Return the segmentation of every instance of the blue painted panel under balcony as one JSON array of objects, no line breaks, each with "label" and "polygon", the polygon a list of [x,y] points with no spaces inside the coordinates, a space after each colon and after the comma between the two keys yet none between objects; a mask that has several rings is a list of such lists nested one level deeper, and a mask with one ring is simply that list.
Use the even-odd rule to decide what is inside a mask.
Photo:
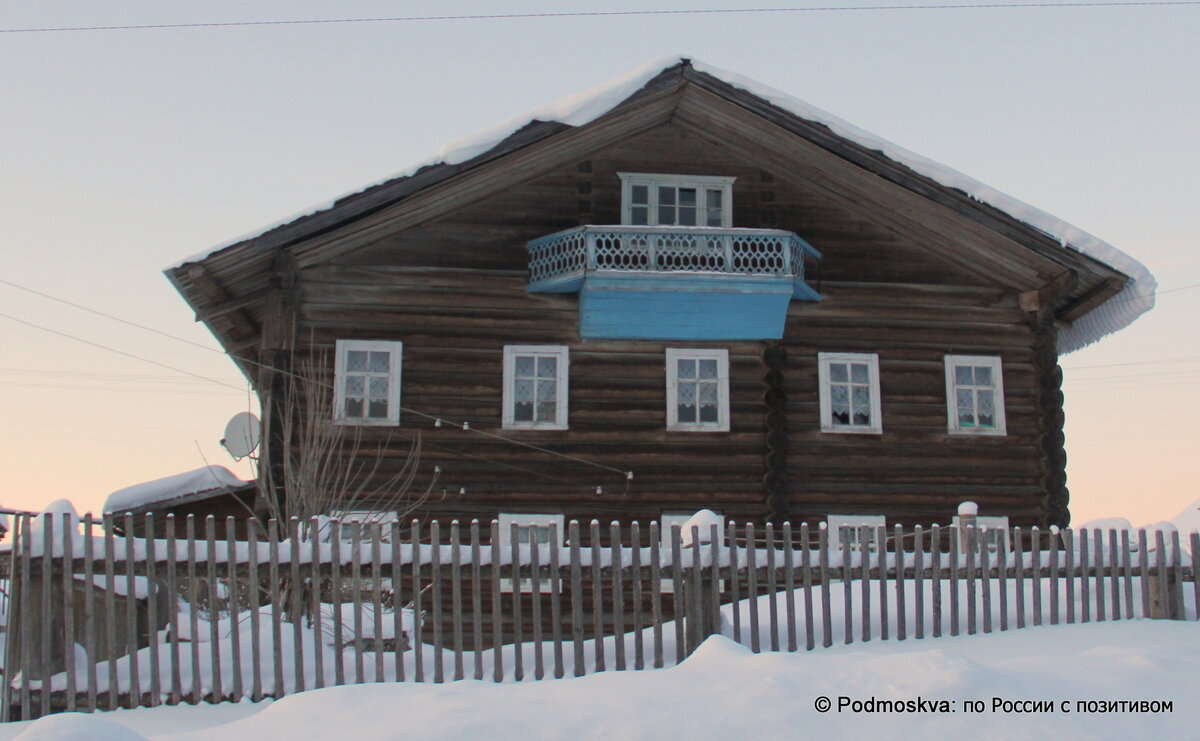
[{"label": "blue painted panel under balcony", "polygon": [[530,292],[580,292],[580,335],[585,338],[714,340],[775,339],[782,336],[790,300],[820,300],[820,295],[804,281],[805,255],[818,259],[821,254],[794,233],[776,230],[693,227],[583,226],[530,241]]}]

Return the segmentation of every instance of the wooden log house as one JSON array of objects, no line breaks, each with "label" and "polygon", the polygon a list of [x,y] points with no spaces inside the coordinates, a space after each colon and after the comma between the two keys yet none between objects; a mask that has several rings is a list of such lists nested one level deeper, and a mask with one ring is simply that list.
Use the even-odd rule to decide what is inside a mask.
[{"label": "wooden log house", "polygon": [[171,267],[166,274],[258,391],[269,428],[264,464],[277,466],[289,444],[278,432],[288,374],[314,360],[335,394],[331,423],[362,426],[365,438],[389,449],[381,477],[403,464],[412,432],[423,433],[417,488],[438,477],[422,513],[443,519],[650,521],[707,507],[728,518],[799,522],[884,515],[889,524],[948,523],[964,499],[1017,527],[1069,522],[1059,356],[1126,325],[1150,304],[1137,300],[1154,281],[1135,260],[1020,203],[970,192],[972,182],[800,103],[689,59],[676,59],[618,80],[566,113],[553,108],[502,138],[342,198],[328,207]]}]

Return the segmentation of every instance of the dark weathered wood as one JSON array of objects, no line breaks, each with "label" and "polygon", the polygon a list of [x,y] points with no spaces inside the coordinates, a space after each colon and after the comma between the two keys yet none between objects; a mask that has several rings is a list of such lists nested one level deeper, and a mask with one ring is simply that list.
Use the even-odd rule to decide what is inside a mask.
[{"label": "dark weathered wood", "polygon": [[757,544],[754,522],[748,522],[744,524],[746,543],[747,593],[749,612],[751,650],[756,653],[761,651],[761,629],[758,605],[759,589],[758,577]]},{"label": "dark weathered wood", "polygon": [[[443,606],[441,590],[442,577],[440,523],[435,519],[430,525],[430,568],[431,572],[430,583],[432,632],[433,636],[433,682],[440,683],[445,682],[443,649],[444,649],[442,612]],[[514,602],[514,620],[517,626],[517,642],[520,643],[520,621],[519,602]],[[517,679],[520,680],[520,652],[517,651]]]},{"label": "dark weathered wood", "polygon": [[[1075,558],[1074,535],[1072,530],[1068,529],[1061,532],[1063,545],[1065,576],[1064,591],[1066,614],[1066,622],[1070,624],[1076,622],[1075,597],[1076,567]],[[1054,586],[1059,580],[1052,575],[1052,595],[1054,591]],[[1050,556],[1054,559],[1054,550]],[[1057,598],[1052,601],[1057,604]]]},{"label": "dark weathered wood", "polygon": [[980,566],[981,570],[980,586],[982,614],[982,628],[984,633],[992,633],[992,617],[991,580],[990,576],[991,568],[991,558],[986,537],[978,537]]},{"label": "dark weathered wood", "polygon": [[[454,680],[460,680],[465,677],[464,658],[463,607],[460,524],[456,519],[450,523],[451,569],[450,573],[452,605],[452,635],[454,655]],[[377,656],[382,657],[381,648],[376,648]],[[383,682],[381,670],[377,681]],[[377,545],[372,546],[377,551]]]},{"label": "dark weathered wood", "polygon": [[967,609],[967,629],[968,635],[975,635],[977,625],[977,597],[975,569],[978,552],[978,544],[981,539],[978,528],[973,525],[966,528],[964,532],[965,540],[964,548],[966,577]]},{"label": "dark weathered wood", "polygon": [[[371,558],[371,603],[373,623],[373,638],[372,647],[374,652],[375,674],[375,682],[381,683],[385,681],[383,597],[382,562],[382,530],[380,521],[370,522]],[[394,651],[399,651],[402,644],[402,637],[398,632],[395,637]],[[461,633],[461,605],[459,608],[456,623],[460,635]],[[461,669],[461,645],[460,643],[458,664]],[[461,671],[456,678],[462,679]],[[458,577],[457,573],[455,577],[457,583]],[[460,601],[462,595],[458,595]]]},{"label": "dark weathered wood", "polygon": [[513,630],[514,664],[514,678],[518,681],[524,680],[523,633],[523,626],[520,574],[523,566],[520,551],[521,540],[519,536],[518,523],[510,523],[509,538],[511,561],[510,579],[509,584],[511,595]]},{"label": "dark weathered wood", "polygon": [[[731,518],[727,526],[727,540],[729,544],[729,554],[730,562],[729,566],[731,603],[736,606],[732,611],[732,624],[734,640],[740,643],[742,638],[741,611],[740,607],[741,601],[739,578],[740,570],[738,553],[737,526],[735,521]],[[654,547],[654,539],[652,534],[652,563],[657,561],[658,554]]]},{"label": "dark weathered wood", "polygon": [[208,601],[209,637],[210,658],[212,667],[212,700],[218,702],[224,700],[223,682],[222,681],[218,593],[218,583],[215,516],[207,516],[205,520],[205,548],[207,568],[206,573],[206,581]]},{"label": "dark weathered wood", "polygon": [[1130,540],[1131,536],[1129,532],[1120,530],[1122,559],[1122,572],[1125,603],[1125,619],[1134,619],[1136,611],[1133,596],[1133,567]]},{"label": "dark weathered wood", "polygon": [[[270,597],[272,665],[272,677],[273,697],[278,698],[283,697],[285,690],[282,657],[283,652],[282,619],[283,605],[279,586],[280,578],[280,552],[279,533],[281,525],[278,520],[273,518],[267,523],[269,564],[268,574]],[[334,575],[335,623],[335,654],[338,658],[338,673],[337,684],[344,684],[344,677],[340,672],[342,665],[342,627],[337,603],[340,599],[340,584],[338,580],[339,569],[335,560]],[[331,525],[331,541],[334,545],[335,552],[339,549],[340,541],[339,523],[335,520]]]},{"label": "dark weathered wood", "polygon": [[[650,564],[651,576],[650,585],[651,613],[653,625],[653,639],[654,649],[653,664],[654,668],[662,668],[664,664],[663,633],[662,626],[663,617],[661,603],[662,586],[661,571],[661,536],[658,523],[653,521],[649,525],[650,549]],[[736,578],[736,571],[732,569],[732,578]],[[735,626],[737,625],[737,613],[735,609]],[[730,525],[731,531],[735,526],[731,521]],[[735,591],[734,604],[737,604]],[[730,543],[734,543],[731,536]]]},{"label": "dark weathered wood", "polygon": [[[250,698],[252,702],[259,702],[263,697],[263,688],[262,667],[263,651],[260,620],[261,594],[262,588],[259,575],[259,566],[258,549],[259,537],[257,528],[251,527],[248,532],[248,562],[247,566],[250,626],[250,652],[252,657]],[[321,637],[320,624],[316,622],[314,628],[315,634]],[[319,617],[319,601],[314,610],[314,621]],[[318,671],[318,687],[324,686],[320,683],[322,673]],[[319,595],[319,589],[314,584],[314,595]]]},{"label": "dark weathered wood", "polygon": [[[94,520],[90,513],[83,518],[83,569],[82,617],[84,625],[85,652],[88,658],[86,674],[87,698],[87,711],[92,712],[97,711],[98,667],[95,598],[95,565]],[[179,663],[178,587],[176,577],[176,548],[173,515],[169,515],[167,529],[168,550],[167,573],[168,592],[172,595],[168,624],[171,636],[171,704],[179,704],[181,696],[180,691],[181,681]],[[11,692],[4,692],[5,710],[4,721],[9,720]],[[12,551],[13,558],[10,574],[17,576],[16,559],[18,552],[15,539]],[[13,665],[11,648],[7,647],[6,665]],[[13,518],[14,529],[19,525],[18,518]],[[13,539],[18,537],[15,529]]]},{"label": "dark weathered wood", "polygon": [[[571,612],[574,676],[582,676],[586,673],[584,647],[584,621],[583,606],[582,561],[579,522],[571,520],[568,527],[568,536],[570,548]],[[661,666],[661,657],[657,666]]]},{"label": "dark weathered wood", "polygon": [[[64,514],[61,521],[62,555],[61,585],[64,597],[63,614],[63,640],[66,681],[66,709],[70,712],[76,711],[78,688],[76,669],[76,652],[77,638],[74,619],[75,613],[73,602],[74,584],[74,543],[78,525],[72,514]],[[150,700],[151,705],[159,705],[159,681],[157,655],[157,635],[154,629],[156,621],[154,593],[150,593],[148,602],[151,631],[151,648],[152,690]],[[152,550],[152,535],[148,534],[147,546]]]},{"label": "dark weathered wood", "polygon": [[[350,549],[350,581],[351,601],[353,608],[351,650],[354,662],[354,682],[362,685],[365,681],[364,632],[362,586],[362,562],[363,528],[361,523],[353,523],[351,528]],[[434,592],[434,608],[435,612],[441,605],[436,584],[441,572],[436,566],[433,570],[435,583]],[[439,630],[441,626],[440,615],[434,615],[435,646],[441,647]],[[437,522],[430,526],[434,529],[433,538],[436,554],[438,541],[436,535]],[[440,667],[438,661],[442,653],[438,651],[435,655],[435,675]]]},{"label": "dark weathered wood", "polygon": [[[501,600],[501,563],[500,526],[498,520],[492,520],[490,524],[491,540],[490,552],[491,560],[491,589],[493,649],[493,679],[496,683],[503,681],[504,676],[502,611]],[[418,556],[414,550],[414,575],[417,571]],[[578,665],[582,667],[582,660]]]},{"label": "dark weathered wood", "polygon": [[822,646],[827,647],[832,646],[832,626],[830,588],[830,572],[828,552],[830,543],[828,529],[822,524],[819,528],[819,578],[821,586],[822,618]]},{"label": "dark weathered wood", "polygon": [[639,523],[635,520],[630,527],[631,551],[631,580],[634,656],[634,670],[641,670],[645,668],[645,651],[643,631],[642,578],[642,557],[641,534]]},{"label": "dark weathered wood", "polygon": [[[134,522],[132,514],[126,513],[123,519],[125,550],[126,582],[126,616],[128,631],[128,675],[131,696],[135,704],[140,704],[142,695],[138,657],[138,648],[141,644],[137,608],[137,582],[135,553]],[[214,687],[219,687],[216,674],[214,671]],[[48,603],[44,608],[43,614],[50,614]],[[49,573],[50,565],[47,561],[44,573]],[[48,693],[43,693],[43,700],[48,702]],[[213,548],[210,535],[209,550]],[[48,631],[43,633],[43,637],[48,637]],[[49,526],[49,515],[47,515],[47,526]],[[49,542],[47,542],[47,553],[49,550]],[[212,579],[210,566],[210,583]]]},{"label": "dark weathered wood", "polygon": [[[390,523],[391,586],[393,595],[393,629],[396,643],[393,655],[396,681],[402,682],[406,680],[405,661],[406,651],[411,649],[412,636],[406,633],[404,626],[405,605],[402,586],[403,574],[401,551],[401,534],[399,518]],[[477,643],[482,640],[481,609],[476,608],[476,629]],[[317,658],[317,667],[318,683],[323,679],[322,660]],[[482,580],[477,573],[475,580],[477,590],[481,589]],[[477,536],[474,563],[478,566],[479,560]],[[317,575],[316,568],[318,564],[314,563],[314,582]],[[476,521],[474,531],[478,536],[478,524]],[[319,599],[319,590],[314,590],[314,595]],[[411,560],[416,561],[416,553]],[[481,674],[475,679],[483,679]],[[315,545],[319,552],[320,544]],[[318,651],[318,657],[323,652]]]},{"label": "dark weathered wood", "polygon": [[1196,612],[1196,619],[1200,621],[1200,533],[1193,531],[1190,536],[1190,547],[1192,559],[1193,604]]},{"label": "dark weathered wood", "polygon": [[[1069,589],[1066,585],[1061,586],[1063,581],[1060,571],[1060,540],[1052,529],[1047,534],[1050,540],[1048,560],[1050,615],[1050,624],[1057,625],[1060,621],[1060,589]],[[1068,603],[1070,600],[1070,594],[1068,590]]]},{"label": "dark weathered wood", "polygon": [[1005,544],[1009,542],[1010,532],[1004,532],[1002,539],[998,541],[996,557],[997,567],[999,613],[999,629],[1007,632],[1009,623],[1008,614],[1008,583],[1007,579],[1008,569],[1009,552]]},{"label": "dark weathered wood", "polygon": [[[1042,625],[1042,617],[1041,566],[1040,555],[1043,547],[1038,527],[1033,527],[1030,532],[1032,573],[1031,584],[1031,590],[1033,617],[1033,625],[1038,626]],[[1054,558],[1052,550],[1050,558]],[[1052,601],[1053,605],[1057,601]]]},{"label": "dark weathered wood", "polygon": [[[420,521],[414,518],[410,524],[410,540],[412,552],[411,566],[412,582],[412,606],[414,617],[414,635],[412,640],[414,664],[414,680],[418,682],[424,681],[424,633],[422,603],[422,596],[424,589],[421,583],[421,564]],[[498,650],[496,656],[496,671],[501,672],[502,664]],[[495,555],[499,552],[494,549],[493,572],[497,571],[495,565],[499,560]],[[335,567],[335,580],[337,577],[337,572]],[[497,596],[495,603],[500,603]],[[500,639],[497,635],[497,646]],[[497,527],[493,532],[499,532]]]},{"label": "dark weathered wood", "polygon": [[1095,612],[1097,621],[1104,621],[1106,617],[1105,592],[1104,575],[1106,571],[1105,554],[1103,543],[1103,531],[1095,528],[1092,532],[1094,547],[1092,552],[1095,571],[1094,575]]},{"label": "dark weathered wood", "polygon": [[815,646],[815,637],[812,580],[811,543],[808,523],[802,523],[800,531],[800,541],[803,547],[801,553],[801,563],[803,571],[803,584],[805,603],[804,615],[805,627],[805,642],[806,650],[812,651]]},{"label": "dark weathered wood", "polygon": [[[903,558],[903,527],[897,523],[894,527],[893,536],[894,550],[896,561],[896,577],[895,582],[897,627],[896,640],[906,640],[907,634],[906,584],[905,580]],[[886,551],[886,541],[882,541],[877,545],[882,551]],[[919,614],[917,620],[921,619]]]},{"label": "dark weathered wood", "polygon": [[[858,530],[859,543],[864,545],[860,551],[860,599],[859,610],[861,614],[861,639],[864,643],[870,641],[872,637],[871,580],[871,548],[865,547],[871,537],[875,535],[874,528],[867,526],[860,526]],[[879,556],[886,558],[886,539],[880,539],[875,553]],[[901,545],[897,541],[897,556]]]},{"label": "dark weathered wood", "polygon": [[852,559],[852,546],[850,538],[850,528],[846,526],[841,526],[838,535],[842,560],[841,564],[840,575],[843,587],[844,633],[844,641],[847,645],[853,642],[853,599],[851,563]]},{"label": "dark weathered wood", "polygon": [[765,526],[765,541],[767,545],[765,552],[766,577],[767,581],[766,588],[770,598],[768,605],[768,615],[770,650],[777,653],[780,649],[780,634],[778,600],[778,589],[776,565],[776,551],[777,547],[774,528],[774,523],[768,522]]},{"label": "dark weathered wood", "polygon": [[[303,584],[299,551],[301,544],[301,524],[298,518],[290,517],[288,521],[290,592],[290,604],[288,608],[292,625],[292,649],[294,656],[294,691],[299,692],[306,688],[304,653],[304,621],[302,617],[304,611]],[[233,577],[233,567],[231,563],[230,570],[230,593],[236,593]],[[227,533],[232,537],[232,526]]]},{"label": "dark weathered wood", "polygon": [[[483,586],[481,560],[480,525],[478,519],[473,519],[470,524],[471,574],[471,613],[473,640],[473,678],[478,681],[484,679],[483,654],[483,614],[482,591]],[[397,659],[397,676],[403,677],[400,673],[402,665],[398,659],[403,655],[399,642],[395,652]],[[393,537],[393,564],[399,564],[399,555],[395,537]],[[395,632],[398,640],[402,637],[398,625]],[[395,579],[393,589],[398,591],[399,581]],[[399,616],[399,603],[397,599],[396,615]]]},{"label": "dark weathered wood", "polygon": [[1015,565],[1014,574],[1015,607],[1016,627],[1020,629],[1026,626],[1025,604],[1024,563],[1024,538],[1021,528],[1013,528],[1012,533]]},{"label": "dark weathered wood", "polygon": [[950,627],[950,636],[958,636],[960,631],[959,566],[959,554],[962,529],[958,527],[951,527],[948,559],[949,565]]},{"label": "dark weathered wood", "polygon": [[1138,530],[1138,552],[1142,613],[1141,617],[1146,618],[1150,617],[1151,610],[1150,579],[1148,540],[1146,529]]},{"label": "dark weathered wood", "polygon": [[[787,651],[794,652],[798,650],[796,609],[795,608],[795,559],[792,528],[790,522],[785,521],[782,526],[784,573],[785,607],[787,639]],[[719,566],[714,559],[714,570]],[[712,539],[717,540],[715,531]],[[807,549],[807,540],[804,545]]]},{"label": "dark weathered wood", "polygon": [[[914,577],[914,637],[922,640],[925,636],[924,557],[925,553],[924,538],[924,532],[921,525],[916,525],[913,533]],[[886,600],[881,605],[882,624],[886,627],[887,619]],[[881,567],[879,576],[882,580],[886,571]],[[886,628],[881,629],[885,631],[882,637],[887,638]]]},{"label": "dark weathered wood", "polygon": [[[226,538],[227,588],[230,599],[229,605],[230,623],[230,653],[233,673],[231,695],[230,699],[235,702],[240,702],[244,697],[244,684],[242,672],[242,640],[241,635],[242,625],[240,617],[242,592],[237,576],[238,572],[237,545],[235,539],[235,518],[227,516],[225,531]],[[153,563],[155,559],[150,551],[152,540],[147,541],[148,552],[148,562]],[[151,523],[148,518],[146,529],[148,539],[151,531]],[[156,622],[152,617],[150,625],[155,626]],[[152,685],[156,682],[152,674]]]},{"label": "dark weathered wood", "polygon": [[1080,571],[1079,584],[1081,607],[1081,622],[1090,622],[1091,616],[1090,564],[1089,534],[1088,530],[1081,530],[1078,535],[1079,559],[1079,567]]},{"label": "dark weathered wood", "polygon": [[[189,636],[191,672],[191,692],[189,702],[194,705],[199,704],[203,696],[200,666],[200,643],[198,639],[199,629],[199,596],[196,565],[198,558],[195,523],[195,517],[189,514],[186,519],[185,532],[187,543],[187,565],[186,572],[189,612]],[[106,536],[106,571],[111,578],[111,542]],[[112,604],[110,596],[106,601],[108,610],[108,624],[112,626],[113,616],[111,609]],[[110,686],[113,682],[113,666],[110,660]],[[111,532],[106,515],[105,530]],[[112,690],[114,697],[112,701],[115,703],[115,686]],[[113,636],[110,628],[110,646]]]},{"label": "dark weathered wood", "polygon": [[549,539],[552,546],[549,550],[550,559],[551,615],[554,667],[554,677],[559,680],[565,676],[562,623],[562,592],[560,555],[561,551],[560,543],[562,542],[557,523],[552,522],[549,526]]},{"label": "dark weathered wood", "polygon": [[941,578],[942,562],[941,529],[938,524],[933,524],[930,530],[931,564],[931,590],[932,604],[931,608],[932,632],[932,637],[940,637],[942,633],[942,591]]},{"label": "dark weathered wood", "polygon": [[604,601],[603,594],[602,566],[601,561],[602,557],[599,522],[593,518],[589,526],[591,567],[590,572],[593,606],[592,613],[594,644],[595,670],[598,672],[606,670],[606,655],[603,637],[604,633],[603,616]]},{"label": "dark weathered wood", "polygon": [[624,622],[623,605],[624,601],[623,586],[623,575],[624,565],[620,525],[614,522],[610,527],[610,560],[611,560],[614,651],[615,670],[622,671],[627,670],[624,634]]},{"label": "dark weathered wood", "polygon": [[[687,657],[686,624],[686,613],[683,601],[684,589],[682,563],[681,530],[679,524],[672,524],[669,529],[671,564],[671,578],[674,621],[675,653],[675,664],[681,663]],[[757,628],[755,601],[751,599],[752,621],[752,636],[756,634]],[[747,525],[748,548],[753,549],[751,525]]]},{"label": "dark weathered wood", "polygon": [[1113,620],[1121,620],[1120,579],[1120,558],[1118,542],[1118,535],[1116,529],[1109,529],[1108,534],[1108,564],[1109,584],[1111,599],[1111,616]]},{"label": "dark weathered wood", "polygon": [[528,528],[528,543],[530,548],[531,620],[532,636],[534,655],[534,679],[539,680],[543,679],[545,675],[545,665],[543,647],[543,625],[542,621],[541,576],[540,549],[536,528]]},{"label": "dark weathered wood", "polygon": [[[311,621],[312,633],[315,639],[313,668],[314,678],[314,688],[320,689],[326,686],[326,680],[324,656],[326,641],[323,612],[324,604],[322,597],[323,582],[320,565],[324,563],[323,552],[321,517],[314,516],[308,523],[310,546],[314,555],[310,561],[308,574],[311,596]],[[250,539],[251,558],[255,558],[253,551],[257,542],[257,528],[252,525],[248,528]],[[252,625],[256,627],[258,620],[258,598],[252,599],[254,620]],[[258,579],[252,575],[250,582],[257,589]],[[259,661],[256,654],[254,665],[257,671]],[[400,612],[397,600],[396,613]],[[402,676],[399,666],[397,676]],[[398,628],[395,635],[401,636]]]}]

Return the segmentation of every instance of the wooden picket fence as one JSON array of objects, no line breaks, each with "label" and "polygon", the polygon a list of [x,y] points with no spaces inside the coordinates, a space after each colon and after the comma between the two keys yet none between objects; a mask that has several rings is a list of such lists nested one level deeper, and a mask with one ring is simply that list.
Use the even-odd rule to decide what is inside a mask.
[{"label": "wooden picket fence", "polygon": [[1190,533],[1188,554],[1177,532],[1013,529],[1000,538],[957,527],[840,529],[727,523],[659,533],[657,522],[647,527],[568,523],[563,546],[556,528],[514,528],[502,539],[497,523],[378,523],[351,527],[320,520],[286,523],[145,516],[97,519],[47,515],[17,517],[0,554],[0,581],[7,599],[0,718],[26,719],[52,712],[278,697],[307,689],[366,682],[518,681],[670,666],[684,660],[707,636],[721,632],[755,650],[794,651],[857,641],[918,639],[1053,624],[1154,617],[1192,619],[1200,599],[1200,534]]}]

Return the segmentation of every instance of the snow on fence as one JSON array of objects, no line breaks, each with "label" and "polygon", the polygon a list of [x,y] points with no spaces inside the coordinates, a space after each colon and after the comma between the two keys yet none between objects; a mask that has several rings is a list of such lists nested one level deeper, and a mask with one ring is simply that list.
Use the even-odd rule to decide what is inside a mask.
[{"label": "snow on fence", "polygon": [[44,514],[16,518],[8,545],[0,549],[0,576],[9,600],[2,656],[6,685],[0,699],[3,720],[26,719],[52,712],[278,697],[307,689],[362,682],[481,680],[516,681],[675,665],[711,634],[724,633],[754,650],[793,651],[856,641],[918,639],[1052,624],[1151,617],[1195,619],[1200,596],[1200,533],[1181,543],[1178,532],[1014,529],[998,539],[974,528],[818,528],[745,524],[675,526],[661,539],[656,522],[648,527],[569,523],[562,547],[556,528],[514,528],[501,539],[499,525],[386,522],[351,527],[323,520],[285,523],[144,516],[113,519]]}]

